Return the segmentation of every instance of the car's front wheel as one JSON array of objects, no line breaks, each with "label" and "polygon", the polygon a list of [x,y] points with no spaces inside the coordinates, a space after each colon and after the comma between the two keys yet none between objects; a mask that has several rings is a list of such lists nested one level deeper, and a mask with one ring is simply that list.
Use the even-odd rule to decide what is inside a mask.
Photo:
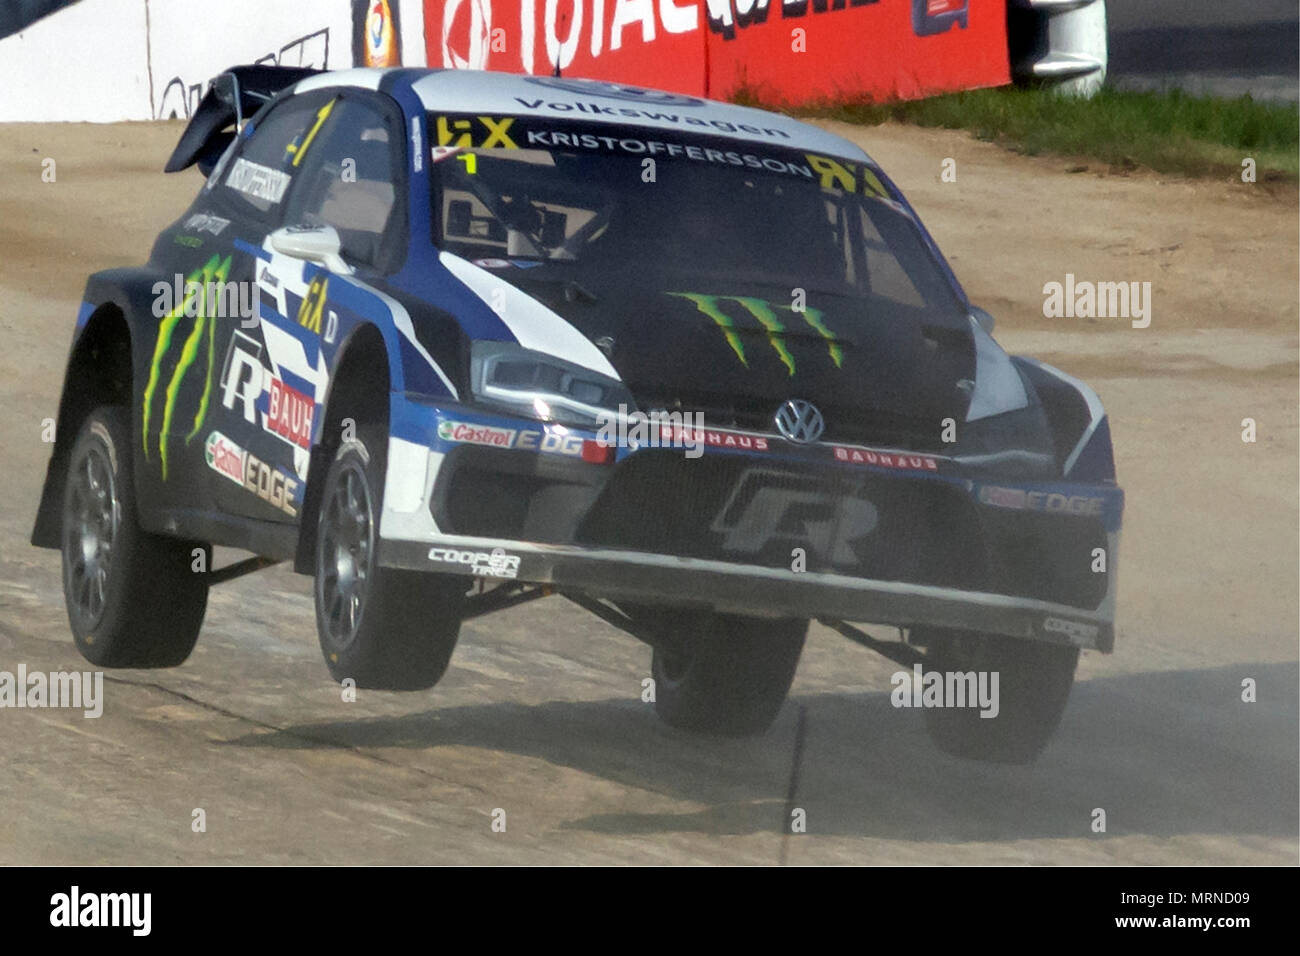
[{"label": "car's front wheel", "polygon": [[461,606],[467,588],[461,578],[380,567],[376,559],[384,476],[382,433],[373,429],[342,445],[331,464],[320,504],[316,539],[314,590],[319,642],[331,676],[339,682],[351,678],[358,687],[389,690],[418,690],[432,687],[445,674],[459,635]]},{"label": "car's front wheel", "polygon": [[763,732],[772,724],[790,689],[805,640],[809,621],[794,619],[770,620],[737,615],[663,610],[651,613],[649,629],[657,633],[652,658],[656,713],[669,725],[687,730],[742,737]]},{"label": "car's front wheel", "polygon": [[928,647],[929,668],[943,673],[986,674],[990,689],[992,673],[998,675],[996,716],[984,717],[978,707],[933,707],[924,710],[927,731],[932,741],[943,751],[957,756],[998,763],[1029,763],[1039,755],[1055,733],[1065,709],[1074,678],[1079,652],[1076,648],[966,631],[932,629],[912,631],[912,641]]},{"label": "car's front wheel", "polygon": [[206,608],[210,549],[203,544],[172,539],[145,532],[139,527],[132,463],[130,414],[125,408],[105,406],[95,410],[85,419],[69,457],[62,509],[62,557],[65,604],[77,649],[90,663],[105,667],[157,668],[177,666],[187,659],[197,640]]}]

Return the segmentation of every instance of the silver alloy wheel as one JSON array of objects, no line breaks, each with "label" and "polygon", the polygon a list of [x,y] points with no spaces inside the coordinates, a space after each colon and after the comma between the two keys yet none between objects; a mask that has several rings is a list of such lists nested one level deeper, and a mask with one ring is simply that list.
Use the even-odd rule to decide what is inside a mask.
[{"label": "silver alloy wheel", "polygon": [[339,649],[346,648],[355,638],[363,614],[366,595],[371,576],[374,551],[373,505],[368,480],[359,462],[351,460],[343,464],[332,494],[322,510],[317,577],[322,612],[329,636]]},{"label": "silver alloy wheel", "polygon": [[64,527],[65,579],[68,600],[91,630],[97,625],[104,612],[114,543],[117,537],[121,513],[114,476],[106,454],[101,448],[91,445],[71,476],[71,501]]}]

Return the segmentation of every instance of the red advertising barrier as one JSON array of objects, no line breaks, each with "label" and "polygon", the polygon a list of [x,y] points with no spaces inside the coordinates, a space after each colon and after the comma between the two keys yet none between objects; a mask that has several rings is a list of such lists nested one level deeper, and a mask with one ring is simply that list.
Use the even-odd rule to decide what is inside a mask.
[{"label": "red advertising barrier", "polygon": [[[710,88],[724,94],[744,84],[768,97],[796,104],[810,99],[868,95],[874,99],[911,99],[943,92],[1010,82],[1004,3],[985,0],[903,0],[780,3],[774,1],[766,11],[766,18],[743,22],[737,12],[731,40],[724,34],[709,37]],[[733,0],[732,9],[738,10],[747,0]]]},{"label": "red advertising barrier", "polygon": [[1009,83],[1005,0],[424,0],[428,65],[547,74],[603,79],[723,99],[745,86],[767,100],[797,103],[820,98],[869,97],[877,100],[914,98],[949,91]]}]

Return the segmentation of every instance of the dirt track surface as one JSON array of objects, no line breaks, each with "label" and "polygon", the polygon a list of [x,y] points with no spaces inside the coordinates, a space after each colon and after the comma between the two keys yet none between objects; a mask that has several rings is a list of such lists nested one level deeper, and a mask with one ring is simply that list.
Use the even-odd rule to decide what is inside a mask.
[{"label": "dirt track surface", "polygon": [[[466,624],[449,675],[430,693],[367,693],[345,704],[318,656],[307,580],[278,569],[217,588],[194,656],[179,670],[108,672],[101,719],[61,710],[0,710],[0,863],[775,863],[780,855],[797,708],[806,707],[808,735],[796,805],[807,810],[808,833],[788,839],[790,863],[1295,863],[1297,859],[1297,460],[1297,194],[1237,183],[1191,183],[1014,156],[951,132],[836,127],[863,142],[909,195],[974,299],[997,315],[1001,342],[1087,378],[1107,403],[1128,504],[1121,550],[1119,633],[1115,655],[1085,654],[1060,734],[1035,766],[990,767],[946,757],[928,744],[919,712],[890,707],[890,663],[814,624],[789,703],[768,735],[743,742],[692,737],[665,728],[639,697],[650,651],[556,597]],[[180,131],[177,125],[0,127],[0,389],[5,504],[0,507],[0,671],[89,669],[73,648],[62,606],[58,555],[26,544],[49,449],[41,440],[41,420],[54,416],[66,351],[86,273],[144,260],[154,235],[186,206],[201,179],[158,172]],[[1042,285],[1070,273],[1081,279],[1151,281],[1155,314],[1144,331],[1117,320],[1044,319]],[[943,158],[957,159],[957,183],[939,181]],[[1242,679],[1258,681],[1258,703],[1240,701]],[[1258,421],[1258,443],[1241,442],[1244,417]],[[41,182],[43,158],[57,160],[57,183]],[[1092,809],[1106,809],[1107,833],[1091,832]],[[206,811],[207,832],[191,832],[192,809]],[[507,832],[491,832],[493,809],[506,810]]]}]

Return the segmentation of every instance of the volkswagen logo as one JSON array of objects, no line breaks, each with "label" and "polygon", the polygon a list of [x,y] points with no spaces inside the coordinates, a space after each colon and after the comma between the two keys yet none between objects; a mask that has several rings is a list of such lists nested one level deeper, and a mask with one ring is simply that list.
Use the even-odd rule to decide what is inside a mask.
[{"label": "volkswagen logo", "polygon": [[677,107],[691,107],[704,105],[704,101],[694,97],[610,82],[585,79],[539,75],[525,77],[527,82],[560,90],[577,95],[605,97],[633,102],[646,106]]},{"label": "volkswagen logo", "polygon": [[825,424],[821,413],[812,403],[799,399],[787,400],[777,411],[774,420],[777,430],[785,438],[796,443],[809,443],[817,441],[824,432]]}]

